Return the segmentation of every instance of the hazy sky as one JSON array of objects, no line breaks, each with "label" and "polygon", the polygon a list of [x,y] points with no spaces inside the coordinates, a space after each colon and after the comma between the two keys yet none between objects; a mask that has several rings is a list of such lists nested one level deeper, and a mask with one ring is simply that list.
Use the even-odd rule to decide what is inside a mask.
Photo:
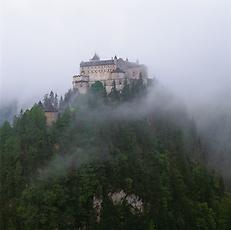
[{"label": "hazy sky", "polygon": [[26,102],[39,97],[52,89],[62,94],[71,87],[72,76],[79,72],[79,64],[81,60],[88,60],[96,51],[102,59],[111,57],[115,55],[135,61],[137,59],[148,66],[150,75],[155,76],[164,84],[169,86],[187,99],[204,100],[220,90],[229,92],[231,86],[231,0],[96,0],[0,0],[2,4],[0,37],[1,41],[1,53],[0,57],[1,65],[1,86],[0,90],[1,100],[4,94],[11,98],[15,97]]}]

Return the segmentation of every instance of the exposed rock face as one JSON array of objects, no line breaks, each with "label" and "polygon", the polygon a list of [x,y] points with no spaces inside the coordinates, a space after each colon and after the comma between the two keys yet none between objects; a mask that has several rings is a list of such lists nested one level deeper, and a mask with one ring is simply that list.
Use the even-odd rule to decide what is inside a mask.
[{"label": "exposed rock face", "polygon": [[122,190],[118,192],[110,193],[108,194],[111,198],[113,202],[114,205],[121,204],[124,202],[125,202],[130,205],[131,209],[134,213],[138,213],[136,212],[142,213],[143,211],[143,202],[137,195],[133,194],[127,194]]},{"label": "exposed rock face", "polygon": [[100,218],[102,207],[102,199],[100,198],[98,198],[94,196],[93,199],[93,207],[96,211],[96,220],[98,224],[100,222]]},{"label": "exposed rock face", "polygon": [[[132,213],[134,214],[138,214],[143,213],[144,209],[144,204],[142,200],[137,195],[133,194],[127,194],[122,190],[118,192],[112,192],[108,194],[108,197],[113,201],[111,202],[115,205],[122,205],[122,203],[126,202],[130,207]],[[93,201],[93,208],[95,209],[96,213],[97,222],[99,223],[100,221],[102,206],[102,202],[103,202],[102,198],[97,198],[99,197],[94,196]]]}]

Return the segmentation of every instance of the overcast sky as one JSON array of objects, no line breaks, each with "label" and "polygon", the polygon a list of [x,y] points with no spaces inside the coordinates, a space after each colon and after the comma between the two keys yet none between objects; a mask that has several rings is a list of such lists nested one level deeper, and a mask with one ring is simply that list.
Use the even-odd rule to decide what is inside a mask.
[{"label": "overcast sky", "polygon": [[71,83],[73,75],[78,73],[80,60],[89,60],[96,51],[102,59],[110,58],[115,55],[135,61],[137,59],[148,67],[150,76],[155,76],[165,85],[178,93],[188,100],[205,100],[214,94],[231,90],[231,0],[94,0],[0,0],[2,4],[0,37],[1,41],[1,53],[0,57],[1,65],[1,86],[0,90],[1,99],[5,101],[4,95],[10,98],[16,97],[24,102],[36,99],[52,89],[60,94],[72,87]]}]

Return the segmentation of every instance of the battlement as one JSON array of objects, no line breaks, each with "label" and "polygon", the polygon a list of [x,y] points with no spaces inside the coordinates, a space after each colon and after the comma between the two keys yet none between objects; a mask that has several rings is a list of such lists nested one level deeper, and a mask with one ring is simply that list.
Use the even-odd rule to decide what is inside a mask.
[{"label": "battlement", "polygon": [[75,83],[82,82],[89,82],[89,76],[83,75],[79,74],[81,75],[77,75],[73,76],[73,80]]}]

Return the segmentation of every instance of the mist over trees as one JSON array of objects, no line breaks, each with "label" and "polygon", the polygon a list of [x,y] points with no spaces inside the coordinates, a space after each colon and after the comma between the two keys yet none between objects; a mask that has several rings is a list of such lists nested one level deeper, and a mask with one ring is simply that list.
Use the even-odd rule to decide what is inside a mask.
[{"label": "mist over trees", "polygon": [[[208,149],[199,136],[194,122],[188,115],[183,105],[179,104],[172,96],[167,93],[161,96],[157,85],[146,87],[141,79],[130,84],[126,84],[121,93],[113,86],[111,93],[107,95],[103,83],[97,82],[91,86],[88,94],[82,95],[72,90],[68,91],[64,97],[57,101],[57,97],[53,92],[45,96],[43,101],[36,104],[30,109],[20,113],[14,120],[12,124],[5,122],[0,130],[0,219],[1,229],[135,229],[230,229],[231,197],[226,190],[221,176],[208,168]],[[51,126],[47,128],[44,110],[55,111],[58,107],[59,113],[58,121]]]},{"label": "mist over trees", "polygon": [[9,122],[13,121],[14,116],[17,114],[18,106],[16,101],[11,101],[13,102],[10,102],[6,104],[0,104],[0,127],[5,121],[9,121]]},{"label": "mist over trees", "polygon": [[229,189],[231,188],[231,169],[230,171],[231,157],[231,109],[230,105],[227,105],[225,100],[221,100],[218,106],[216,101],[214,101],[214,105],[209,105],[205,108],[202,109],[196,114],[198,131],[203,141],[207,145],[209,153],[208,159],[208,163],[212,169],[213,167],[222,174]]}]

